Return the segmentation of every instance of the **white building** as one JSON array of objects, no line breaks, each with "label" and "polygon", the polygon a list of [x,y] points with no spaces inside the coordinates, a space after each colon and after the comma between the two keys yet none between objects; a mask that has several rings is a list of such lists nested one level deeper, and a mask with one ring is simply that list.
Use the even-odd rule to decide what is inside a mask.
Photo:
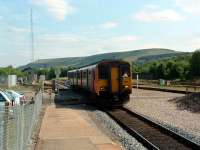
[{"label": "white building", "polygon": [[7,79],[8,83],[8,87],[16,86],[17,82],[17,76],[15,75],[8,75],[8,81]]}]

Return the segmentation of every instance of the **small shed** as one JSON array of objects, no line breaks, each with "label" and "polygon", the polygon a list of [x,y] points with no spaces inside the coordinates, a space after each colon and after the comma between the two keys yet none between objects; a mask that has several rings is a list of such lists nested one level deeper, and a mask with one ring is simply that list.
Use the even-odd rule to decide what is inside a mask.
[{"label": "small shed", "polygon": [[39,80],[41,82],[46,80],[46,76],[44,75],[40,75]]},{"label": "small shed", "polygon": [[16,86],[17,82],[17,76],[15,75],[8,75],[8,87],[11,87]]}]

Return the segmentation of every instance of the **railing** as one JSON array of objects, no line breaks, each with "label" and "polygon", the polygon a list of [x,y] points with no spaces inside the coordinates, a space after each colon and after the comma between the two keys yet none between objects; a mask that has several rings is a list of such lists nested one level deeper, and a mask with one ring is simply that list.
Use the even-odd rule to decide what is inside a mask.
[{"label": "railing", "polygon": [[24,105],[10,106],[8,107],[4,106],[0,106],[0,150],[25,150],[29,148],[30,145],[31,147],[32,141],[32,136],[35,126],[36,125],[39,118],[40,113],[42,109],[42,91],[39,91],[33,98],[31,103]]}]

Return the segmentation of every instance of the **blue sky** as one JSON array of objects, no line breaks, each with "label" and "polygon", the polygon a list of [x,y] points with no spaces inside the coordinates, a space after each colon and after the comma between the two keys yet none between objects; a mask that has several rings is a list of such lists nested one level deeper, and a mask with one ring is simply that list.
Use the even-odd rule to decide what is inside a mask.
[{"label": "blue sky", "polygon": [[7,1],[0,0],[0,66],[5,66],[9,65],[18,66],[31,62],[30,27],[30,9],[33,8],[35,56],[35,60],[46,58],[65,57],[82,56],[108,52],[119,51],[133,50],[145,48],[158,48],[156,47],[168,48],[180,51],[193,51],[200,47],[200,8],[200,0],[126,0],[5,0]]}]

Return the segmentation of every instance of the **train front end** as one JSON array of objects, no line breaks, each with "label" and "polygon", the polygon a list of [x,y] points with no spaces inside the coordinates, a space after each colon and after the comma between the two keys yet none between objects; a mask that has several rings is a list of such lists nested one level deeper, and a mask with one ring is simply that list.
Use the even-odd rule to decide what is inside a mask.
[{"label": "train front end", "polygon": [[109,98],[109,102],[113,104],[121,105],[128,101],[129,101],[129,95],[130,95],[132,91],[131,76],[130,64],[126,62],[122,61],[112,61],[108,62],[104,62],[99,64],[98,67],[98,80],[99,78],[98,85],[98,94],[106,98]]}]

